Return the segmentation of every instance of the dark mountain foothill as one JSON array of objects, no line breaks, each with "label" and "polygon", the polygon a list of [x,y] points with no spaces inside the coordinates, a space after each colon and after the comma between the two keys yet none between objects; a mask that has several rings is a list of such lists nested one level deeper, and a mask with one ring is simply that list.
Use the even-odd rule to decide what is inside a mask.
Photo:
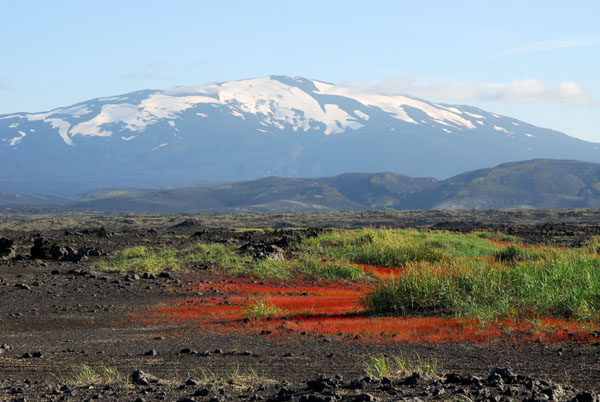
[{"label": "dark mountain foothill", "polygon": [[[251,181],[237,182],[213,186],[189,187],[166,190],[149,191],[141,195],[124,191],[120,195],[73,202],[62,207],[66,210],[93,210],[111,212],[198,213],[261,212],[294,211],[369,210],[393,209],[404,210],[506,209],[600,208],[600,164],[565,160],[532,160],[504,164],[491,168],[464,173],[445,180],[438,180],[430,178],[415,178],[393,173],[349,173],[333,177],[306,179],[289,179],[277,177],[269,177]],[[181,225],[190,225],[194,222],[182,222]]]}]

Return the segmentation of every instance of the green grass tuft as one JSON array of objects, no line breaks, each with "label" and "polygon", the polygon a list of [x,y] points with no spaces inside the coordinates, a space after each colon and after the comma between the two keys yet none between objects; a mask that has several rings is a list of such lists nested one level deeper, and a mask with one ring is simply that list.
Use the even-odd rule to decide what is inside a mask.
[{"label": "green grass tuft", "polygon": [[424,360],[419,357],[415,360],[406,359],[401,355],[381,355],[371,356],[369,360],[364,364],[364,368],[365,374],[371,377],[379,379],[386,377],[390,378],[407,376],[413,373],[417,373],[425,377],[437,377],[439,372],[438,364],[436,360],[432,359],[426,359]]},{"label": "green grass tuft", "polygon": [[259,319],[279,316],[284,313],[284,312],[268,300],[264,299],[256,300],[249,304],[245,312],[246,317],[253,319]]},{"label": "green grass tuft", "polygon": [[454,316],[472,316],[485,320],[509,317],[523,317],[554,316],[579,320],[597,319],[600,308],[600,258],[566,252],[557,257],[526,262],[513,266],[498,264],[485,260],[466,260],[449,263],[418,263],[410,265],[402,276],[393,281],[382,283],[362,300],[368,310],[379,313],[435,312]]}]

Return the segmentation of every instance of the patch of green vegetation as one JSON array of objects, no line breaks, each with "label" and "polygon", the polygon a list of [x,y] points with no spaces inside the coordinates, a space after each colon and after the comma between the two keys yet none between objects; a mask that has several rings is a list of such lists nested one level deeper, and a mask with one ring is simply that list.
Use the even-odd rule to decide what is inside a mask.
[{"label": "patch of green vegetation", "polygon": [[600,237],[596,236],[592,237],[592,238],[585,242],[582,248],[584,251],[590,254],[596,255],[600,255]]},{"label": "patch of green vegetation", "polygon": [[249,304],[245,312],[246,317],[253,319],[259,319],[264,318],[275,317],[283,314],[283,310],[280,309],[267,299],[260,299],[256,300]]},{"label": "patch of green vegetation", "polygon": [[296,270],[300,275],[313,279],[322,280],[336,280],[357,281],[364,278],[365,275],[360,267],[339,263],[322,263],[309,259],[301,259]]},{"label": "patch of green vegetation", "polygon": [[404,377],[413,373],[417,373],[425,377],[437,377],[439,372],[438,362],[434,359],[422,359],[419,357],[413,360],[405,358],[401,355],[391,354],[393,355],[381,355],[371,356],[369,360],[364,364],[364,368],[365,374],[371,377],[379,379],[386,377],[390,378],[399,377]]},{"label": "patch of green vegetation", "polygon": [[600,257],[583,255],[574,251],[565,250],[548,258],[543,258],[512,265],[498,264],[488,260],[474,259],[455,261],[448,263],[415,263],[408,266],[403,275],[393,281],[382,283],[362,300],[369,311],[381,313],[433,312],[459,316],[473,316],[485,321],[507,317],[530,318],[540,316],[554,316],[584,320],[597,318],[600,311]]},{"label": "patch of green vegetation", "polygon": [[185,260],[189,262],[200,262],[212,265],[218,268],[236,268],[248,263],[252,262],[252,258],[247,255],[240,255],[237,251],[237,246],[230,244],[223,244],[219,243],[211,244],[205,244],[199,243],[187,250],[189,253],[185,256]]},{"label": "patch of green vegetation", "polygon": [[512,244],[494,253],[495,261],[511,265],[517,264],[518,262],[529,261],[533,261],[550,260],[559,257],[559,253],[557,250],[549,248],[541,248],[537,249],[531,248],[527,248]]},{"label": "patch of green vegetation", "polygon": [[120,250],[112,260],[98,262],[94,264],[94,268],[107,271],[129,272],[140,273],[158,273],[165,270],[178,270],[180,266],[180,261],[177,255],[177,251],[172,249],[165,249],[156,251],[143,246],[138,246]]},{"label": "patch of green vegetation", "polygon": [[127,386],[130,384],[128,376],[122,374],[115,368],[106,366],[102,366],[98,368],[93,368],[91,365],[83,364],[74,368],[65,374],[56,375],[55,377],[57,382],[62,385],[79,386],[105,384]]},{"label": "patch of green vegetation", "polygon": [[256,261],[240,266],[231,268],[230,272],[237,275],[249,275],[264,279],[280,279],[284,280],[293,278],[293,273],[297,263],[283,260],[273,259],[268,258]]},{"label": "patch of green vegetation", "polygon": [[268,378],[261,374],[259,374],[257,370],[251,367],[244,368],[243,370],[238,364],[233,370],[226,371],[222,374],[218,374],[214,372],[209,368],[201,367],[190,373],[190,377],[197,379],[203,384],[222,384],[226,383],[233,384],[240,386],[246,386],[254,384],[266,384],[275,383],[276,381]]},{"label": "patch of green vegetation", "polygon": [[[434,232],[428,231],[381,229],[362,229],[358,230],[335,230],[317,237],[305,240],[301,246],[312,254],[324,256],[332,260],[392,267],[399,267],[415,262],[439,262],[451,257],[458,257],[493,256],[503,245],[494,243],[483,237],[481,232],[465,235],[439,231]],[[487,238],[494,238],[492,234]]]}]

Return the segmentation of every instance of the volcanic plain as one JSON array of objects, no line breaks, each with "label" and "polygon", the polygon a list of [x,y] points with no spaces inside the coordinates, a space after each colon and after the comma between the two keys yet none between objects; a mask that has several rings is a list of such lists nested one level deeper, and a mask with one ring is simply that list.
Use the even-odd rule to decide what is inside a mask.
[{"label": "volcanic plain", "polygon": [[183,401],[270,400],[276,401],[501,400],[598,400],[600,343],[600,210],[520,211],[431,211],[197,215],[0,215],[0,401],[156,400]]}]

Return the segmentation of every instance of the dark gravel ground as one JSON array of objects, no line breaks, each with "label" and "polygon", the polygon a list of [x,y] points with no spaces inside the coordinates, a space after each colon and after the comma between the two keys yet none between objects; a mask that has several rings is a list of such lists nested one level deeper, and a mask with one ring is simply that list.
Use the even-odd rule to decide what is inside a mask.
[{"label": "dark gravel ground", "polygon": [[[36,231],[3,230],[0,235],[15,241],[15,258],[0,262],[0,400],[54,401],[115,400],[123,401],[180,400],[214,401],[239,400],[321,401],[328,400],[542,400],[598,400],[596,394],[580,393],[600,389],[600,346],[572,344],[556,345],[456,344],[422,345],[383,345],[347,343],[316,336],[290,338],[208,334],[193,327],[178,325],[146,326],[127,319],[129,313],[186,294],[171,291],[198,280],[220,280],[209,269],[173,274],[171,278],[137,279],[116,273],[94,272],[92,264],[117,250],[134,245],[181,248],[201,240],[217,242],[273,242],[287,236],[291,239],[299,234],[289,230],[274,232],[250,232],[208,228],[195,221],[182,218],[165,228],[139,228],[133,229],[88,227],[54,230],[43,227]],[[379,380],[365,378],[364,364],[372,355],[393,353],[412,359],[419,357],[435,359],[440,367],[437,378],[411,376]],[[529,243],[576,245],[596,234],[599,228],[593,225],[559,224],[528,226],[494,225],[496,229],[519,236]],[[104,384],[98,379],[84,386],[65,383],[64,377],[83,364],[96,368],[111,367],[128,377],[138,369],[149,375],[145,385]],[[30,249],[39,233],[51,242],[73,250],[94,249],[104,255],[85,257],[79,262],[29,259]],[[435,229],[463,231],[488,228],[478,225],[440,223]],[[180,353],[187,348],[201,352],[197,354]],[[509,371],[493,370],[498,367],[509,367]]]}]

